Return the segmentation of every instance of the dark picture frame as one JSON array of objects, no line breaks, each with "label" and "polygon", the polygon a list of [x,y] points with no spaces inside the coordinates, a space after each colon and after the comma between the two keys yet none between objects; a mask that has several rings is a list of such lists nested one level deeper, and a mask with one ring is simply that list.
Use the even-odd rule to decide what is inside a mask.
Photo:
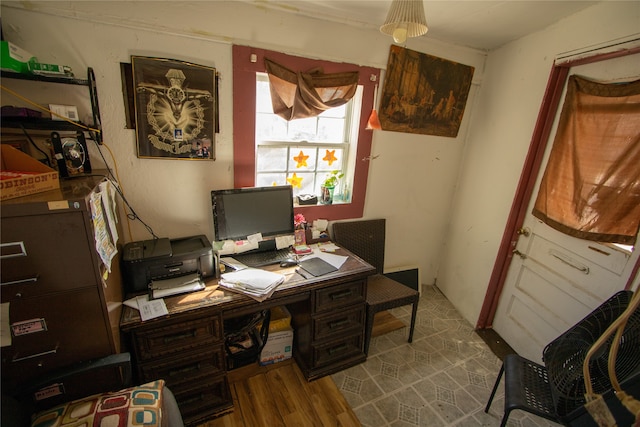
[{"label": "dark picture frame", "polygon": [[216,97],[217,91],[216,68],[208,67],[177,60],[150,57],[132,56],[132,76],[134,96],[137,144],[137,153],[139,158],[189,159],[198,160],[215,160],[215,141],[217,109]]},{"label": "dark picture frame", "polygon": [[386,76],[378,115],[383,130],[451,137],[457,136],[466,105],[474,71],[473,67],[404,48],[393,44],[390,49]]}]

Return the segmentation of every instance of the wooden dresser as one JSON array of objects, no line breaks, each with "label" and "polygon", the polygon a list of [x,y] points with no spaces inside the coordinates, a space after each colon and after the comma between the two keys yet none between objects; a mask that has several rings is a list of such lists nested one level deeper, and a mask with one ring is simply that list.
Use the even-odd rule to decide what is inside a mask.
[{"label": "wooden dresser", "polygon": [[103,179],[99,176],[87,176],[62,181],[60,189],[4,201],[1,205],[1,297],[3,317],[8,313],[8,328],[12,335],[9,346],[4,335],[2,351],[2,387],[11,387],[18,382],[25,382],[53,369],[120,352],[119,320],[121,312],[122,290],[118,258],[113,258],[111,274],[103,281],[104,268],[97,253],[89,198]]},{"label": "wooden dresser", "polygon": [[136,371],[140,382],[164,378],[175,395],[186,425],[195,425],[213,417],[221,415],[234,407],[228,384],[224,345],[224,320],[279,306],[286,306],[291,313],[294,332],[293,355],[308,381],[319,378],[365,361],[364,347],[366,279],[375,269],[353,254],[341,249],[336,253],[349,256],[339,271],[307,280],[295,272],[295,268],[264,267],[285,275],[286,280],[271,297],[260,303],[246,296],[219,288],[215,279],[209,280],[204,291],[164,298],[170,315],[142,322],[137,310],[125,306],[122,314],[121,329],[128,337],[136,363]]}]

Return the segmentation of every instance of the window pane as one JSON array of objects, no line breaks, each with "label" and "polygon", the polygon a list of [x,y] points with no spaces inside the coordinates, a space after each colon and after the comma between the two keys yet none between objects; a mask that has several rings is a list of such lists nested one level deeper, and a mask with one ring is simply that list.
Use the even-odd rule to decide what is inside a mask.
[{"label": "window pane", "polygon": [[346,115],[346,109],[348,104],[346,104],[341,106],[332,108],[324,112],[319,116],[321,117],[329,117],[344,118]]},{"label": "window pane", "polygon": [[259,146],[257,151],[256,168],[258,172],[275,171],[286,171],[287,163],[287,147],[279,147]]},{"label": "window pane", "polygon": [[268,80],[257,79],[256,90],[256,113],[266,113],[273,114],[269,84]]},{"label": "window pane", "polygon": [[345,134],[345,120],[341,118],[318,118],[318,141],[325,142],[329,142],[342,143],[346,141]]},{"label": "window pane", "polygon": [[302,194],[318,194],[314,191],[315,185],[315,174],[303,172],[301,173],[295,172],[295,178],[293,176],[293,174],[289,174],[287,178],[291,178],[297,179],[300,186],[301,187],[293,186],[293,192],[294,196]]},{"label": "window pane", "polygon": [[273,114],[269,115],[263,114],[258,114],[256,117],[256,140],[258,141],[287,140],[287,122],[280,117]]},{"label": "window pane", "polygon": [[318,171],[322,171],[343,170],[343,150],[339,148],[332,148],[330,149],[320,148],[318,156],[319,158],[317,169]]},{"label": "window pane", "polygon": [[317,124],[317,120],[314,116],[314,118],[297,119],[289,122],[288,139],[295,141],[316,141]]},{"label": "window pane", "polygon": [[262,173],[257,175],[256,180],[256,186],[264,186],[283,185],[287,185],[286,177],[286,173]]},{"label": "window pane", "polygon": [[297,172],[300,171],[313,171],[316,166],[316,148],[296,147],[291,147],[289,157],[288,170]]}]

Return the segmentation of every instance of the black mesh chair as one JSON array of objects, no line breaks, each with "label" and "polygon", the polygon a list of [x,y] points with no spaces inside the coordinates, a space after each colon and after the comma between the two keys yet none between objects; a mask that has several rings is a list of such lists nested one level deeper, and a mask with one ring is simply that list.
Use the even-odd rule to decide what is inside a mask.
[{"label": "black mesh chair", "polygon": [[[632,291],[619,291],[575,325],[547,345],[543,351],[544,367],[515,354],[506,356],[485,409],[487,413],[504,372],[505,380],[505,410],[501,425],[505,425],[512,409],[520,409],[565,425],[580,427],[598,427],[584,406],[586,402],[583,369],[583,362],[590,348],[615,320],[625,311],[633,295]],[[635,397],[640,396],[640,309],[636,309],[628,320],[620,340],[615,366],[616,375],[623,390]],[[634,417],[620,403],[616,397],[607,372],[609,351],[614,339],[610,336],[606,343],[590,360],[589,369],[594,392],[602,396],[618,426],[632,426]]]},{"label": "black mesh chair", "polygon": [[332,227],[333,242],[347,249],[373,266],[376,270],[376,274],[369,277],[367,287],[367,295],[366,300],[367,304],[365,346],[364,351],[368,354],[375,314],[386,310],[412,304],[412,311],[408,342],[412,342],[419,297],[419,292],[403,284],[383,275],[384,261],[386,219],[374,219],[334,223]]}]

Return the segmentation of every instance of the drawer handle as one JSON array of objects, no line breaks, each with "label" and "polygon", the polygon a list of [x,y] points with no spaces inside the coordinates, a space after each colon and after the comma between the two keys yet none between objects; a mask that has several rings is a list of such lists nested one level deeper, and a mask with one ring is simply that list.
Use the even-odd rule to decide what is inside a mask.
[{"label": "drawer handle", "polygon": [[35,354],[13,359],[12,362],[17,362],[34,358],[48,355],[57,353],[57,348],[51,350]]},{"label": "drawer handle", "polygon": [[330,294],[330,298],[335,301],[335,300],[349,297],[352,295],[352,291],[353,290],[349,289],[342,292],[338,292],[336,293]]},{"label": "drawer handle", "polygon": [[167,344],[175,341],[180,340],[196,337],[197,334],[195,329],[192,330],[184,333],[181,333],[165,337],[164,339],[164,343]]},{"label": "drawer handle", "polygon": [[170,370],[169,372],[169,376],[172,376],[189,372],[200,370],[200,363],[196,363],[191,365],[176,369]]},{"label": "drawer handle", "polygon": [[35,275],[35,276],[17,280],[4,282],[0,282],[0,286],[23,284],[24,284],[32,282],[34,283],[38,281],[39,275]]},{"label": "drawer handle", "polygon": [[185,405],[196,402],[201,401],[204,399],[204,393],[199,393],[199,394],[195,396],[188,399],[181,399],[179,400],[180,404],[184,404]]},{"label": "drawer handle", "polygon": [[27,256],[27,254],[23,240],[19,242],[14,242],[4,243],[0,244],[0,259],[7,259],[16,257]]},{"label": "drawer handle", "polygon": [[334,355],[336,353],[344,352],[344,351],[348,349],[348,348],[347,344],[344,344],[344,343],[338,346],[334,347],[333,347],[328,350],[328,352],[330,355]]},{"label": "drawer handle", "polygon": [[350,323],[349,318],[344,318],[344,319],[332,322],[329,323],[329,328],[332,329],[343,327],[344,325],[348,325]]}]

